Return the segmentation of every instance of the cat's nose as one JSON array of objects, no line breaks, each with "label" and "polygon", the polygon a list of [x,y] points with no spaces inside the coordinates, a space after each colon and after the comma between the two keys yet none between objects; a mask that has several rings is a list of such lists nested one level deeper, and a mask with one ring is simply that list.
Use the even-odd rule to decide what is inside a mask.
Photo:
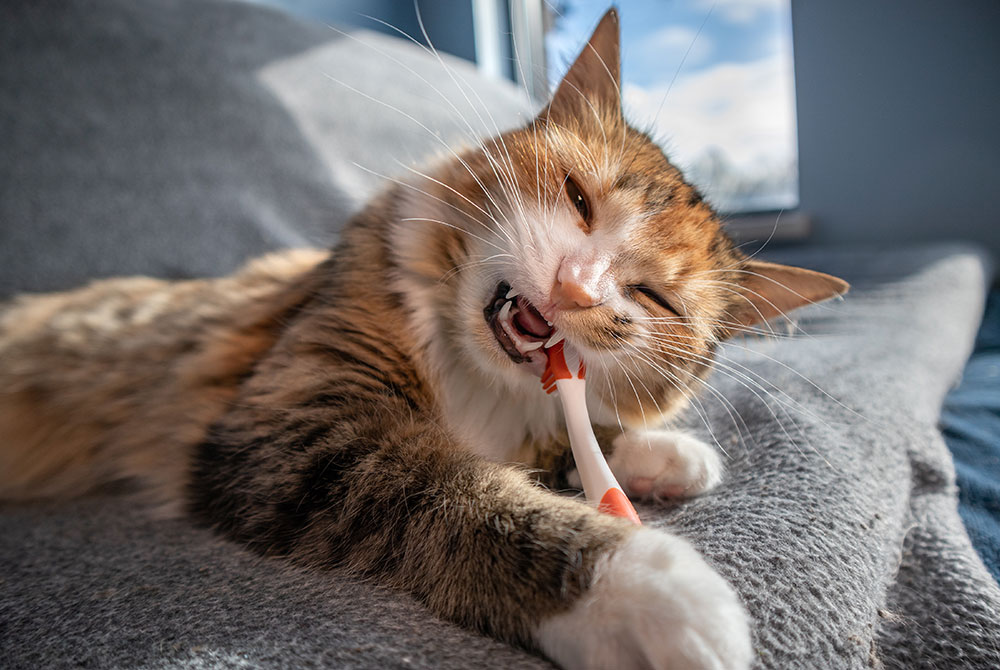
[{"label": "cat's nose", "polygon": [[566,257],[560,264],[552,290],[552,299],[556,308],[566,310],[593,307],[601,304],[605,297],[607,262],[601,259],[585,259]]}]

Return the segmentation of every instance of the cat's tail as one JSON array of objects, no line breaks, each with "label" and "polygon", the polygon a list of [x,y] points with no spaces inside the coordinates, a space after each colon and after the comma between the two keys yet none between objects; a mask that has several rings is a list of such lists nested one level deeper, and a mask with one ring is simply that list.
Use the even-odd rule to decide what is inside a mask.
[{"label": "cat's tail", "polygon": [[159,505],[178,503],[187,477],[189,450],[203,438],[207,425],[222,413],[251,367],[272,344],[311,291],[310,275],[327,253],[311,250],[283,252],[255,260],[232,276],[214,280],[168,281],[136,277],[98,281],[73,291],[25,296],[0,306],[0,501],[71,498],[105,486],[134,488]]}]

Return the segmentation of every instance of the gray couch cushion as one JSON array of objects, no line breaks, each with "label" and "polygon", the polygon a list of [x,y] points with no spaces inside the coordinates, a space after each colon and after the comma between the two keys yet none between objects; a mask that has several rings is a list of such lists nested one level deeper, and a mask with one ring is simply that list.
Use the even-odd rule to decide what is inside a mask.
[{"label": "gray couch cushion", "polygon": [[[455,101],[464,99],[439,62],[407,45],[365,34],[382,55],[322,27],[309,26],[255,6],[206,1],[8,2],[0,11],[0,138],[0,286],[6,291],[66,288],[90,277],[129,273],[179,276],[223,274],[248,256],[278,246],[331,242],[338,225],[380,182],[354,162],[388,173],[440,146],[436,137],[392,106],[447,135],[461,135],[465,127],[434,89]],[[797,338],[735,341],[722,350],[723,364],[711,380],[726,402],[708,394],[688,425],[707,438],[709,429],[729,453],[727,479],[712,495],[668,507],[640,506],[646,524],[670,527],[690,538],[737,588],[753,617],[759,668],[1000,668],[1000,592],[973,551],[957,514],[952,464],[935,424],[942,396],[959,373],[979,321],[987,269],[983,256],[969,248],[936,247],[893,251],[798,252],[786,259],[844,276],[856,286],[846,301],[804,311]],[[0,511],[0,667],[218,668],[547,667],[547,661],[438,621],[412,599],[339,574],[311,573],[257,557],[182,520],[158,520],[111,497],[64,505],[5,506]],[[509,88],[476,80],[470,69],[449,64],[477,88],[491,114],[509,123],[524,107]],[[333,82],[327,74],[386,103],[386,107]],[[768,392],[743,384],[749,374]]]},{"label": "gray couch cushion", "polygon": [[260,6],[218,1],[74,0],[67,2],[12,2],[0,7],[0,197],[0,297],[14,292],[65,289],[89,278],[128,274],[180,277],[225,274],[249,257],[278,247],[331,244],[340,225],[382,182],[370,171],[393,176],[443,148],[443,140],[461,140],[496,123],[505,128],[524,119],[527,106],[512,84],[482,80],[468,63],[449,57],[438,59],[401,40],[362,30],[347,37],[331,27],[307,24]]}]

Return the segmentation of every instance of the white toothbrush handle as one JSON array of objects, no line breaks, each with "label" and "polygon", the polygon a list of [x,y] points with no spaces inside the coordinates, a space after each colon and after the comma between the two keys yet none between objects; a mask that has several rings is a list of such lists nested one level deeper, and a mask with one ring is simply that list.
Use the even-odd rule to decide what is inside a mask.
[{"label": "white toothbrush handle", "polygon": [[556,383],[563,409],[571,447],[587,499],[598,504],[610,488],[621,488],[606,461],[594,434],[586,405],[585,390],[585,379],[558,379]]}]

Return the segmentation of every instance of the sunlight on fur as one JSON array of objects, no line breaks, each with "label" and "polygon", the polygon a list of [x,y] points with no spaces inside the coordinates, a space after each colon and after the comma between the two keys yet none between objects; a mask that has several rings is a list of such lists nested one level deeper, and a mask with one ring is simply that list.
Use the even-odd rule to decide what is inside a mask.
[{"label": "sunlight on fur", "polygon": [[[689,543],[663,529],[640,528],[549,490],[577,486],[558,405],[539,386],[544,344],[564,339],[581,352],[588,365],[588,406],[612,468],[630,496],[656,500],[704,494],[724,480],[724,460],[713,446],[670,428],[670,422],[685,406],[699,413],[699,394],[719,395],[706,380],[712,369],[793,410],[796,404],[736,361],[716,357],[721,343],[736,335],[767,333],[767,323],[799,307],[842,295],[848,286],[836,277],[747,257],[727,237],[716,214],[648,136],[628,124],[621,113],[618,15],[610,9],[546,106],[525,126],[459,149],[447,148],[437,162],[389,179],[386,189],[349,222],[332,252],[290,251],[253,261],[230,278],[173,282],[143,278],[102,280],[71,292],[17,298],[0,313],[0,494],[4,500],[71,497],[124,481],[161,510],[187,515],[251,550],[320,569],[344,569],[413,595],[439,616],[504,641],[541,651],[568,668],[747,668],[751,662],[750,625],[737,595]],[[477,121],[496,127],[486,108]]]}]

